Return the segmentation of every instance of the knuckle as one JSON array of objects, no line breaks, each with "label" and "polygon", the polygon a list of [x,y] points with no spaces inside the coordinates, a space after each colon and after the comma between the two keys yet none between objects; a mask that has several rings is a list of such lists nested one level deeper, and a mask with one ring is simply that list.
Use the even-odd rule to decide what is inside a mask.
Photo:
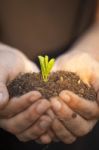
[{"label": "knuckle", "polygon": [[60,122],[57,121],[57,119],[55,119],[52,124],[52,128],[58,133],[60,131],[61,127]]},{"label": "knuckle", "polygon": [[30,134],[30,135],[32,138],[36,138],[42,134],[44,133],[44,132],[43,128],[42,131],[39,127],[35,126]]},{"label": "knuckle", "polygon": [[[34,110],[30,110],[24,115],[25,119],[27,122],[32,122],[35,121],[36,117],[37,117],[37,114],[35,114]],[[34,114],[35,114],[35,115]]]}]

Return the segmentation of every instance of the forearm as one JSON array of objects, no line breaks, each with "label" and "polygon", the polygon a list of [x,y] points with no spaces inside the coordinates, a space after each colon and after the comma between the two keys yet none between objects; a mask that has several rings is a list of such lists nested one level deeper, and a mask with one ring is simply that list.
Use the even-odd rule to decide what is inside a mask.
[{"label": "forearm", "polygon": [[59,70],[64,68],[65,70],[66,66],[66,65],[69,60],[69,63],[72,57],[73,59],[76,55],[75,61],[77,62],[78,58],[81,56],[86,57],[86,58],[90,56],[92,56],[92,58],[94,58],[99,61],[99,22],[98,22],[94,24],[91,28],[87,30],[87,32],[82,35],[75,43],[68,52],[65,53],[61,55],[56,59],[55,64],[53,70],[56,71],[54,70]]},{"label": "forearm", "polygon": [[96,23],[88,30],[87,31],[84,35],[80,37],[78,41],[76,42],[72,48],[70,53],[73,52],[85,52],[91,54],[94,58],[95,56],[95,59],[99,61],[99,22]]}]

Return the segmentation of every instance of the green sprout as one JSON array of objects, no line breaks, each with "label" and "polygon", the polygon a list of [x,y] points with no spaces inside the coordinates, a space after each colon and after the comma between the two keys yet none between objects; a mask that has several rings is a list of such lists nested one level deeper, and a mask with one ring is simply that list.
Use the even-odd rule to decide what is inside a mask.
[{"label": "green sprout", "polygon": [[40,64],[42,76],[43,79],[46,83],[48,80],[48,78],[50,73],[55,61],[55,59],[53,58],[49,60],[49,58],[46,54],[44,58],[43,56],[38,56]]}]

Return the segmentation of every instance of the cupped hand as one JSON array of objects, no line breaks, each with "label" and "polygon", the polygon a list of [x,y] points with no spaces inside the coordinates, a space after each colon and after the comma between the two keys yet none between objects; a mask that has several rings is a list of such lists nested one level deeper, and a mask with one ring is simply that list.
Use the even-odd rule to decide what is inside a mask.
[{"label": "cupped hand", "polygon": [[[19,73],[32,72],[37,72],[38,70],[37,66],[33,63],[23,54],[19,51],[13,48],[0,44],[0,90],[0,128],[2,128],[7,131],[17,136],[20,140],[25,141],[35,138],[41,135],[51,123],[51,119],[47,116],[43,115],[48,109],[50,105],[48,101],[41,98],[42,97],[40,93],[36,91],[33,91],[28,93],[24,95],[19,97],[15,97],[9,100],[9,96],[6,85],[8,81],[9,81],[15,78]],[[44,123],[46,127],[42,129],[42,126],[44,126]],[[41,125],[41,129],[40,127]]]},{"label": "cupped hand", "polygon": [[0,109],[3,109],[7,103],[9,99],[9,96],[6,85],[8,81],[9,81],[15,78],[19,73],[32,72],[37,72],[38,70],[37,66],[28,59],[24,54],[17,50],[11,47],[1,44],[0,45]]},{"label": "cupped hand", "polygon": [[[98,107],[99,99],[99,62],[95,60],[92,56],[87,53],[83,52],[78,52],[75,51],[71,52],[67,53],[69,54],[62,55],[57,59],[56,60],[53,70],[53,71],[57,71],[61,70],[66,71],[70,71],[75,73],[80,76],[84,83],[88,85],[88,86],[93,85],[94,88],[97,93],[97,101],[93,101],[86,100],[83,98],[78,97],[77,95],[72,92],[68,91],[62,91],[59,96],[59,97],[53,99],[51,103],[52,103],[52,108],[57,117],[55,121],[54,120],[52,126],[54,133],[53,131],[53,135],[55,133],[60,140],[66,143],[71,143],[76,140],[77,137],[82,136],[86,134],[92,130],[96,123],[99,118],[99,105]],[[59,107],[61,106],[61,108],[59,111]],[[48,135],[46,135],[50,137],[52,136]],[[61,119],[62,117],[62,121]]]},{"label": "cupped hand", "polygon": [[[86,100],[83,98],[81,98],[72,92],[68,91],[62,91],[57,98],[52,98],[52,100],[51,101],[53,110],[57,117],[59,124],[57,122],[54,126],[52,125],[53,130],[57,136],[60,140],[66,143],[68,143],[68,140],[71,138],[70,142],[75,141],[77,137],[82,136],[86,134],[92,130],[99,118],[99,106],[97,102],[99,102],[99,77],[99,62],[94,59],[93,57],[86,53],[80,52],[73,52],[66,55],[63,55],[56,60],[56,63],[54,69],[53,67],[53,71],[61,70],[65,71],[69,71],[74,72],[78,75],[79,75],[82,80],[83,80],[89,87],[91,83],[95,89],[97,93],[97,101],[92,101]],[[62,131],[62,125],[64,129]],[[55,122],[54,120],[53,125]],[[58,131],[57,129],[58,127]],[[60,136],[59,134],[60,132]],[[67,135],[67,139],[66,137]]]}]

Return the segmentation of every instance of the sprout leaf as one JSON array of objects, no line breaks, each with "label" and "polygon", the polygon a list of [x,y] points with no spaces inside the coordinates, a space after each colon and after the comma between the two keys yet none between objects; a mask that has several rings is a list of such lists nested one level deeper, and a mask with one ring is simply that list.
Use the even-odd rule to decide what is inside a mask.
[{"label": "sprout leaf", "polygon": [[55,61],[55,60],[53,57],[50,61],[49,58],[46,54],[45,57],[41,56],[38,56],[40,64],[41,69],[42,77],[45,82],[48,81],[48,77],[53,66]]}]

